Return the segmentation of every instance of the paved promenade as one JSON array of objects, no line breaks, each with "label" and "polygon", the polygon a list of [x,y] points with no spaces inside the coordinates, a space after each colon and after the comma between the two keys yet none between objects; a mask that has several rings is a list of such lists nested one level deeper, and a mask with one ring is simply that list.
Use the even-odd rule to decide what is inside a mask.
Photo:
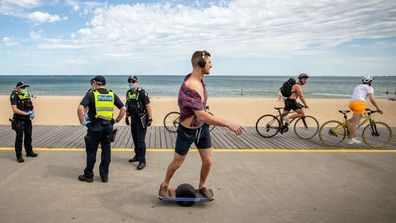
[{"label": "paved promenade", "polygon": [[[213,168],[208,180],[208,186],[214,190],[216,199],[212,202],[196,204],[192,207],[185,208],[172,203],[164,203],[157,198],[158,188],[164,176],[166,168],[173,156],[173,145],[176,134],[169,134],[160,127],[149,128],[148,140],[147,167],[141,171],[136,170],[136,164],[127,163],[132,156],[132,144],[128,128],[120,127],[118,138],[113,145],[112,159],[108,183],[102,183],[98,174],[98,162],[95,167],[95,176],[93,184],[77,181],[77,175],[82,174],[85,163],[85,152],[82,138],[86,130],[79,126],[35,126],[33,143],[39,155],[37,158],[25,158],[25,163],[17,163],[12,146],[15,136],[8,126],[0,126],[0,222],[46,222],[50,223],[77,222],[221,222],[303,222],[349,222],[396,222],[396,147],[394,141],[383,150],[372,150],[363,145],[351,147],[345,144],[337,148],[327,148],[322,146],[317,138],[301,141],[291,132],[268,140],[258,136],[252,127],[242,136],[236,137],[226,130],[215,129],[213,133],[213,143],[215,147]],[[182,168],[177,171],[170,185],[175,186],[186,182],[197,186],[200,167],[200,157],[193,148]]]}]

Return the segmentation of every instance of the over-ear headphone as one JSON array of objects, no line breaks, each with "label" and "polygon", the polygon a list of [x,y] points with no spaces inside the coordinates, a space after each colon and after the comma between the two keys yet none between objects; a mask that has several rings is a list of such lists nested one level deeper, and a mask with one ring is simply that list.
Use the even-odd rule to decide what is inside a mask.
[{"label": "over-ear headphone", "polygon": [[204,68],[206,64],[205,56],[205,52],[203,49],[201,52],[202,57],[201,55],[201,57],[199,61],[198,60],[198,65],[202,68]]}]

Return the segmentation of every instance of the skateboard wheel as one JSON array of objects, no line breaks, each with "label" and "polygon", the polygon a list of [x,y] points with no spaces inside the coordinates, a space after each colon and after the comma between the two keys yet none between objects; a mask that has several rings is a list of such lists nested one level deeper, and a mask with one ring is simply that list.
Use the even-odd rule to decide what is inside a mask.
[{"label": "skateboard wheel", "polygon": [[[192,185],[186,183],[179,185],[176,189],[176,197],[194,198],[196,198],[196,193],[194,188]],[[178,201],[177,203],[181,206],[186,207],[191,206],[196,202],[192,201]]]}]

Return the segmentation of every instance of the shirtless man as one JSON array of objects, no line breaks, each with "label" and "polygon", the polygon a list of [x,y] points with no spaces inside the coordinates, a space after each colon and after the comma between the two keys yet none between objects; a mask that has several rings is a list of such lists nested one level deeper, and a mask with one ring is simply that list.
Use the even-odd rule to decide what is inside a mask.
[{"label": "shirtless man", "polygon": [[174,157],[167,169],[165,178],[161,184],[159,191],[159,196],[163,198],[169,197],[169,183],[176,170],[181,166],[184,161],[192,143],[194,143],[198,149],[202,161],[199,184],[198,188],[203,195],[211,199],[213,195],[212,191],[207,189],[205,185],[212,163],[212,148],[209,125],[214,125],[222,127],[226,127],[232,131],[237,135],[241,134],[245,130],[241,125],[211,115],[206,111],[207,93],[204,81],[204,76],[209,74],[212,67],[211,54],[204,50],[194,52],[191,59],[193,68],[192,72],[186,76],[178,94],[178,105],[180,109],[180,123],[177,130],[177,136]]},{"label": "shirtless man", "polygon": [[[283,119],[285,123],[285,124],[289,124],[294,118],[298,118],[303,116],[305,115],[301,104],[296,101],[299,97],[304,106],[304,108],[308,109],[308,106],[305,100],[305,98],[302,91],[302,86],[306,84],[308,80],[309,76],[305,73],[301,73],[298,77],[298,83],[294,84],[291,90],[291,96],[286,99],[285,99],[284,103],[285,103],[283,115]],[[289,116],[286,115],[291,111],[289,110],[294,110],[296,113],[293,114]]]}]

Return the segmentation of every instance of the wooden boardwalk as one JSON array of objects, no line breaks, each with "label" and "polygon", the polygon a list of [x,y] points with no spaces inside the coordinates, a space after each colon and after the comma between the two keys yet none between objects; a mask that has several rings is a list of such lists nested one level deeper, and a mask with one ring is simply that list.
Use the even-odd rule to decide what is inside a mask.
[{"label": "wooden boardwalk", "polygon": [[[269,139],[263,138],[257,134],[254,127],[248,127],[247,132],[237,137],[227,129],[216,127],[212,132],[212,143],[214,148],[219,149],[342,149],[369,149],[364,143],[357,145],[349,145],[345,142],[339,147],[327,147],[322,144],[317,135],[313,138],[309,140],[303,140],[299,138],[291,130],[283,135],[279,134],[274,137]],[[83,137],[86,135],[86,127],[80,126],[33,126],[33,147],[40,148],[85,148]],[[146,142],[147,148],[154,149],[171,149],[175,147],[176,133],[169,133],[163,126],[153,126],[148,129],[146,137]],[[129,126],[125,127],[115,126],[118,130],[116,141],[112,144],[112,148],[133,148],[133,143]],[[15,133],[8,125],[0,125],[0,147],[14,147]],[[392,142],[383,149],[396,149],[396,141],[395,136],[396,128],[392,128],[393,133]]]}]

